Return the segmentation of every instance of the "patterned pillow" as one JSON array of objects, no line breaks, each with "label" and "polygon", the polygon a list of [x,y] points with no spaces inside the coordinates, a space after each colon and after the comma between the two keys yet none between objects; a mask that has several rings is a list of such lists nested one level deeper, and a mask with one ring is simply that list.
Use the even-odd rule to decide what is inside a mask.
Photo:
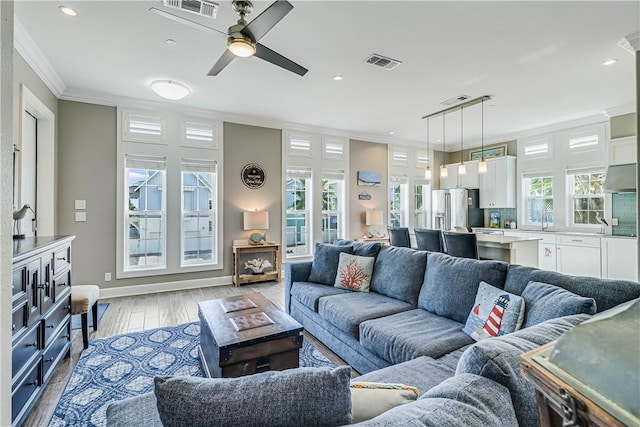
[{"label": "patterned pillow", "polygon": [[502,335],[510,333],[520,329],[524,318],[525,306],[523,298],[500,289],[496,288],[481,280],[478,290],[473,308],[468,317],[463,331],[468,335],[477,341],[488,338]]},{"label": "patterned pillow", "polygon": [[375,257],[365,257],[353,255],[346,253],[340,253],[338,268],[334,286],[340,288],[362,292],[369,292],[371,278],[375,261]]},{"label": "patterned pillow", "polygon": [[417,388],[400,384],[394,384],[370,382],[351,382],[350,386],[352,406],[353,422],[357,423],[369,420],[397,406],[415,401],[418,397],[419,393]]}]

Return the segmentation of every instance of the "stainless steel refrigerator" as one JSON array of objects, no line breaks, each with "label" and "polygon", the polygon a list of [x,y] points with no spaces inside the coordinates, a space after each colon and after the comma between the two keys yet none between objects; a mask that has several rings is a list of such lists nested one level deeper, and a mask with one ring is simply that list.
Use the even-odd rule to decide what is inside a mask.
[{"label": "stainless steel refrigerator", "polygon": [[452,189],[448,190],[432,190],[432,227],[436,229],[449,230],[453,230],[456,226],[460,227],[464,227],[470,230],[471,227],[480,227],[484,226],[484,210],[479,208],[479,189]]}]

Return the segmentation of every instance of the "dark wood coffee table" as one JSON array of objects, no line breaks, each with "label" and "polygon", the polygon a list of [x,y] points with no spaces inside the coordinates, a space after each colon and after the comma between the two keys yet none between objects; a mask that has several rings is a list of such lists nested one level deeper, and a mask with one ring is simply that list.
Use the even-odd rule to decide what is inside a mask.
[{"label": "dark wood coffee table", "polygon": [[245,295],[199,302],[198,309],[201,327],[199,355],[203,370],[207,377],[235,377],[273,370],[281,370],[299,367],[299,351],[303,342],[303,327],[294,319],[276,306],[258,292]]}]

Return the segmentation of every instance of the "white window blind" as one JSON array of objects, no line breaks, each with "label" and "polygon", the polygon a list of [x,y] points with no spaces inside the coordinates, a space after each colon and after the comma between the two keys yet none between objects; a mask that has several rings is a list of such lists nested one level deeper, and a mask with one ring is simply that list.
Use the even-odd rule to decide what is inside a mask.
[{"label": "white window blind", "polygon": [[525,146],[525,156],[542,155],[547,154],[549,151],[549,144],[545,142],[546,143],[534,144]]},{"label": "white window blind", "polygon": [[391,183],[400,184],[407,184],[408,182],[408,176],[391,176],[390,181],[391,179]]},{"label": "white window blind", "polygon": [[330,170],[324,169],[322,173],[322,177],[323,179],[332,180],[344,180],[344,171],[342,170]]},{"label": "white window blind", "polygon": [[210,123],[202,123],[185,121],[187,122],[183,122],[183,146],[199,148],[208,148],[213,149],[217,148],[216,137],[216,126]]},{"label": "white window blind", "polygon": [[327,138],[323,138],[322,149],[322,154],[324,159],[343,159],[345,152],[345,144],[344,140],[335,139]]},{"label": "white window blind", "polygon": [[311,148],[311,140],[300,137],[293,136],[289,138],[287,145],[287,152],[289,155],[310,157],[312,155]]},{"label": "white window blind", "polygon": [[128,169],[163,170],[162,171],[166,170],[166,157],[158,157],[144,156],[125,154],[125,167]]},{"label": "white window blind", "polygon": [[311,169],[287,169],[287,178],[296,179],[310,179],[312,175]]},{"label": "white window blind", "polygon": [[123,140],[145,142],[162,142],[164,135],[164,121],[161,117],[157,117],[128,113],[124,113]]},{"label": "white window blind", "polygon": [[216,168],[217,162],[213,161],[202,161],[186,159],[183,159],[182,164],[182,172],[207,173],[216,173]]},{"label": "white window blind", "polygon": [[396,148],[392,148],[392,155],[391,162],[393,165],[402,166],[407,166],[408,164],[408,150],[404,149]]},{"label": "white window blind", "polygon": [[599,138],[598,134],[589,135],[576,137],[574,137],[569,139],[569,149],[577,149],[592,146],[599,144]]},{"label": "white window blind", "polygon": [[424,151],[416,151],[415,156],[415,167],[421,168],[426,167],[426,166],[429,162],[429,156],[428,152]]}]

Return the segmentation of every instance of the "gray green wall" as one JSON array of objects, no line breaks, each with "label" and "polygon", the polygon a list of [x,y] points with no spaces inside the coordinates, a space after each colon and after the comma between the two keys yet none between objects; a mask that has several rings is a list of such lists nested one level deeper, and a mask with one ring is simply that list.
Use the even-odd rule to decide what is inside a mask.
[{"label": "gray green wall", "polygon": [[[348,183],[349,187],[349,215],[348,222],[350,227],[347,233],[347,238],[355,238],[362,237],[368,229],[365,223],[365,211],[375,209],[384,211],[384,225],[388,219],[388,210],[387,199],[388,185],[387,181],[388,171],[388,163],[387,144],[382,144],[356,140],[350,140],[349,167]],[[381,186],[357,186],[357,174],[358,170],[380,172],[382,177]],[[359,200],[358,195],[365,192],[371,195],[371,200]]]},{"label": "gray green wall", "polygon": [[637,113],[631,113],[629,114],[621,115],[619,116],[611,117],[610,122],[610,130],[612,139],[625,137],[632,136],[637,134],[636,126],[637,126]]},{"label": "gray green wall", "polygon": [[[484,150],[497,147],[507,144],[507,155],[517,156],[517,140],[512,140],[499,143],[484,146]],[[460,161],[460,150],[452,152],[446,152],[445,162],[446,164],[455,163]],[[476,151],[480,149],[480,147],[476,147],[472,148],[463,150],[463,155],[462,157],[464,161],[468,160],[471,151]]]}]

